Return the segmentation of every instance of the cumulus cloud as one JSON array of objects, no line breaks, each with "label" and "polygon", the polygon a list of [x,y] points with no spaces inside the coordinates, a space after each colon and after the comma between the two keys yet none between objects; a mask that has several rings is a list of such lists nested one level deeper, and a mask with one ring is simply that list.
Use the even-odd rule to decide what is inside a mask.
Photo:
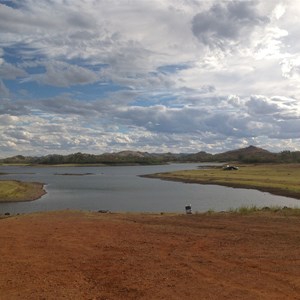
[{"label": "cumulus cloud", "polygon": [[273,114],[280,111],[280,110],[279,106],[271,101],[267,97],[261,96],[251,96],[250,100],[245,104],[248,106],[250,113],[252,113],[256,115],[258,114],[260,115],[264,115]]},{"label": "cumulus cloud", "polygon": [[[15,100],[17,101],[12,100],[8,97],[0,97],[0,115],[3,114],[5,115],[18,116],[30,114],[31,112],[32,107],[28,106],[24,105],[26,104],[22,102],[24,101]],[[0,84],[1,86],[1,82]]]},{"label": "cumulus cloud", "polygon": [[0,126],[6,126],[14,124],[17,122],[18,122],[19,118],[16,116],[12,116],[8,114],[2,114],[4,115],[0,115]]},{"label": "cumulus cloud", "polygon": [[280,120],[285,119],[290,119],[299,118],[299,114],[300,112],[298,102],[297,100],[291,98],[274,96],[275,97],[268,97],[260,95],[253,95],[245,104],[248,109],[249,114],[255,117],[264,117],[271,116],[275,117]]},{"label": "cumulus cloud", "polygon": [[265,26],[269,21],[267,16],[260,15],[256,8],[257,1],[228,1],[215,4],[207,11],[201,12],[194,16],[192,23],[192,29],[194,34],[200,42],[211,47],[218,47],[222,49],[226,48],[231,42],[239,42],[248,39],[250,34],[254,31],[255,26]]}]

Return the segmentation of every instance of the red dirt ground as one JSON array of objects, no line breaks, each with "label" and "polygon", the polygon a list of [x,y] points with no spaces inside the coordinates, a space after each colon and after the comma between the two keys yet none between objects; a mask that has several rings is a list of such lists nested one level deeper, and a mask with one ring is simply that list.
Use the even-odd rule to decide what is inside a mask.
[{"label": "red dirt ground", "polygon": [[64,211],[32,214],[11,217],[0,220],[0,299],[234,299],[300,299],[300,217],[285,217],[268,213],[246,216],[229,214],[195,215],[106,214]]}]

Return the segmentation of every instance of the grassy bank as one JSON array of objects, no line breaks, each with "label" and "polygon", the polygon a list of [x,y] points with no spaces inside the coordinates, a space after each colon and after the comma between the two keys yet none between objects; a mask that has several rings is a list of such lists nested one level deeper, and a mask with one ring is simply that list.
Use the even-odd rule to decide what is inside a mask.
[{"label": "grassy bank", "polygon": [[202,169],[196,170],[179,171],[166,173],[159,173],[150,175],[148,177],[187,182],[205,184],[214,184],[232,187],[247,188],[255,189],[268,192],[279,195],[297,198],[300,199],[300,164],[263,164],[261,165],[246,165],[240,166],[239,170],[233,171],[225,171],[221,168]]},{"label": "grassy bank", "polygon": [[295,207],[293,208],[289,207],[273,206],[268,207],[268,206],[262,208],[255,205],[251,205],[253,206],[243,206],[236,208],[231,208],[228,210],[224,212],[218,212],[211,209],[206,212],[202,213],[196,212],[195,215],[243,215],[270,216],[291,216],[300,217],[300,208]]},{"label": "grassy bank", "polygon": [[0,202],[9,202],[30,201],[35,200],[39,198],[46,193],[44,189],[43,190],[43,185],[42,183],[30,182],[25,182],[10,180],[3,180],[5,181],[0,181]]}]

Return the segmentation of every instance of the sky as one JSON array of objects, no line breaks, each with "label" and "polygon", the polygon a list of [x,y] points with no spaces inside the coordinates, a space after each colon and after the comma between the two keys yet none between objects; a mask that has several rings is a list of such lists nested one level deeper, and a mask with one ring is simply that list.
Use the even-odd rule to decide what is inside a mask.
[{"label": "sky", "polygon": [[125,150],[186,153],[202,151],[217,153],[253,145],[275,152],[286,150],[300,150],[300,25],[300,6],[297,0],[271,1],[131,0],[0,0],[0,158],[15,155],[46,155],[52,153],[66,154],[80,152],[97,154]]}]

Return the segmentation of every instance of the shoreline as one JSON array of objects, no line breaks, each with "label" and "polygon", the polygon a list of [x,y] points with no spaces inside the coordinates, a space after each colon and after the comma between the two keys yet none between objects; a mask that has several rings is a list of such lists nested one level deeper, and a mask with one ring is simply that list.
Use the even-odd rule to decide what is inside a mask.
[{"label": "shoreline", "polygon": [[140,177],[147,178],[157,179],[169,181],[179,182],[191,184],[215,185],[223,186],[232,188],[251,189],[256,190],[262,192],[266,192],[274,195],[286,197],[295,199],[300,200],[300,193],[284,190],[279,188],[267,187],[261,187],[253,186],[245,184],[233,183],[226,183],[224,182],[218,183],[211,180],[204,180],[198,179],[200,180],[193,179],[175,178],[171,176],[164,175],[161,173],[154,173],[156,174],[152,174],[140,175]]},{"label": "shoreline", "polygon": [[8,194],[0,195],[0,203],[25,202],[34,201],[39,199],[46,194],[47,194],[46,190],[44,189],[45,185],[44,183],[36,182],[28,182],[17,180],[0,180],[0,184],[3,183],[7,183],[7,185],[13,185],[13,192],[16,194],[10,195]]}]

